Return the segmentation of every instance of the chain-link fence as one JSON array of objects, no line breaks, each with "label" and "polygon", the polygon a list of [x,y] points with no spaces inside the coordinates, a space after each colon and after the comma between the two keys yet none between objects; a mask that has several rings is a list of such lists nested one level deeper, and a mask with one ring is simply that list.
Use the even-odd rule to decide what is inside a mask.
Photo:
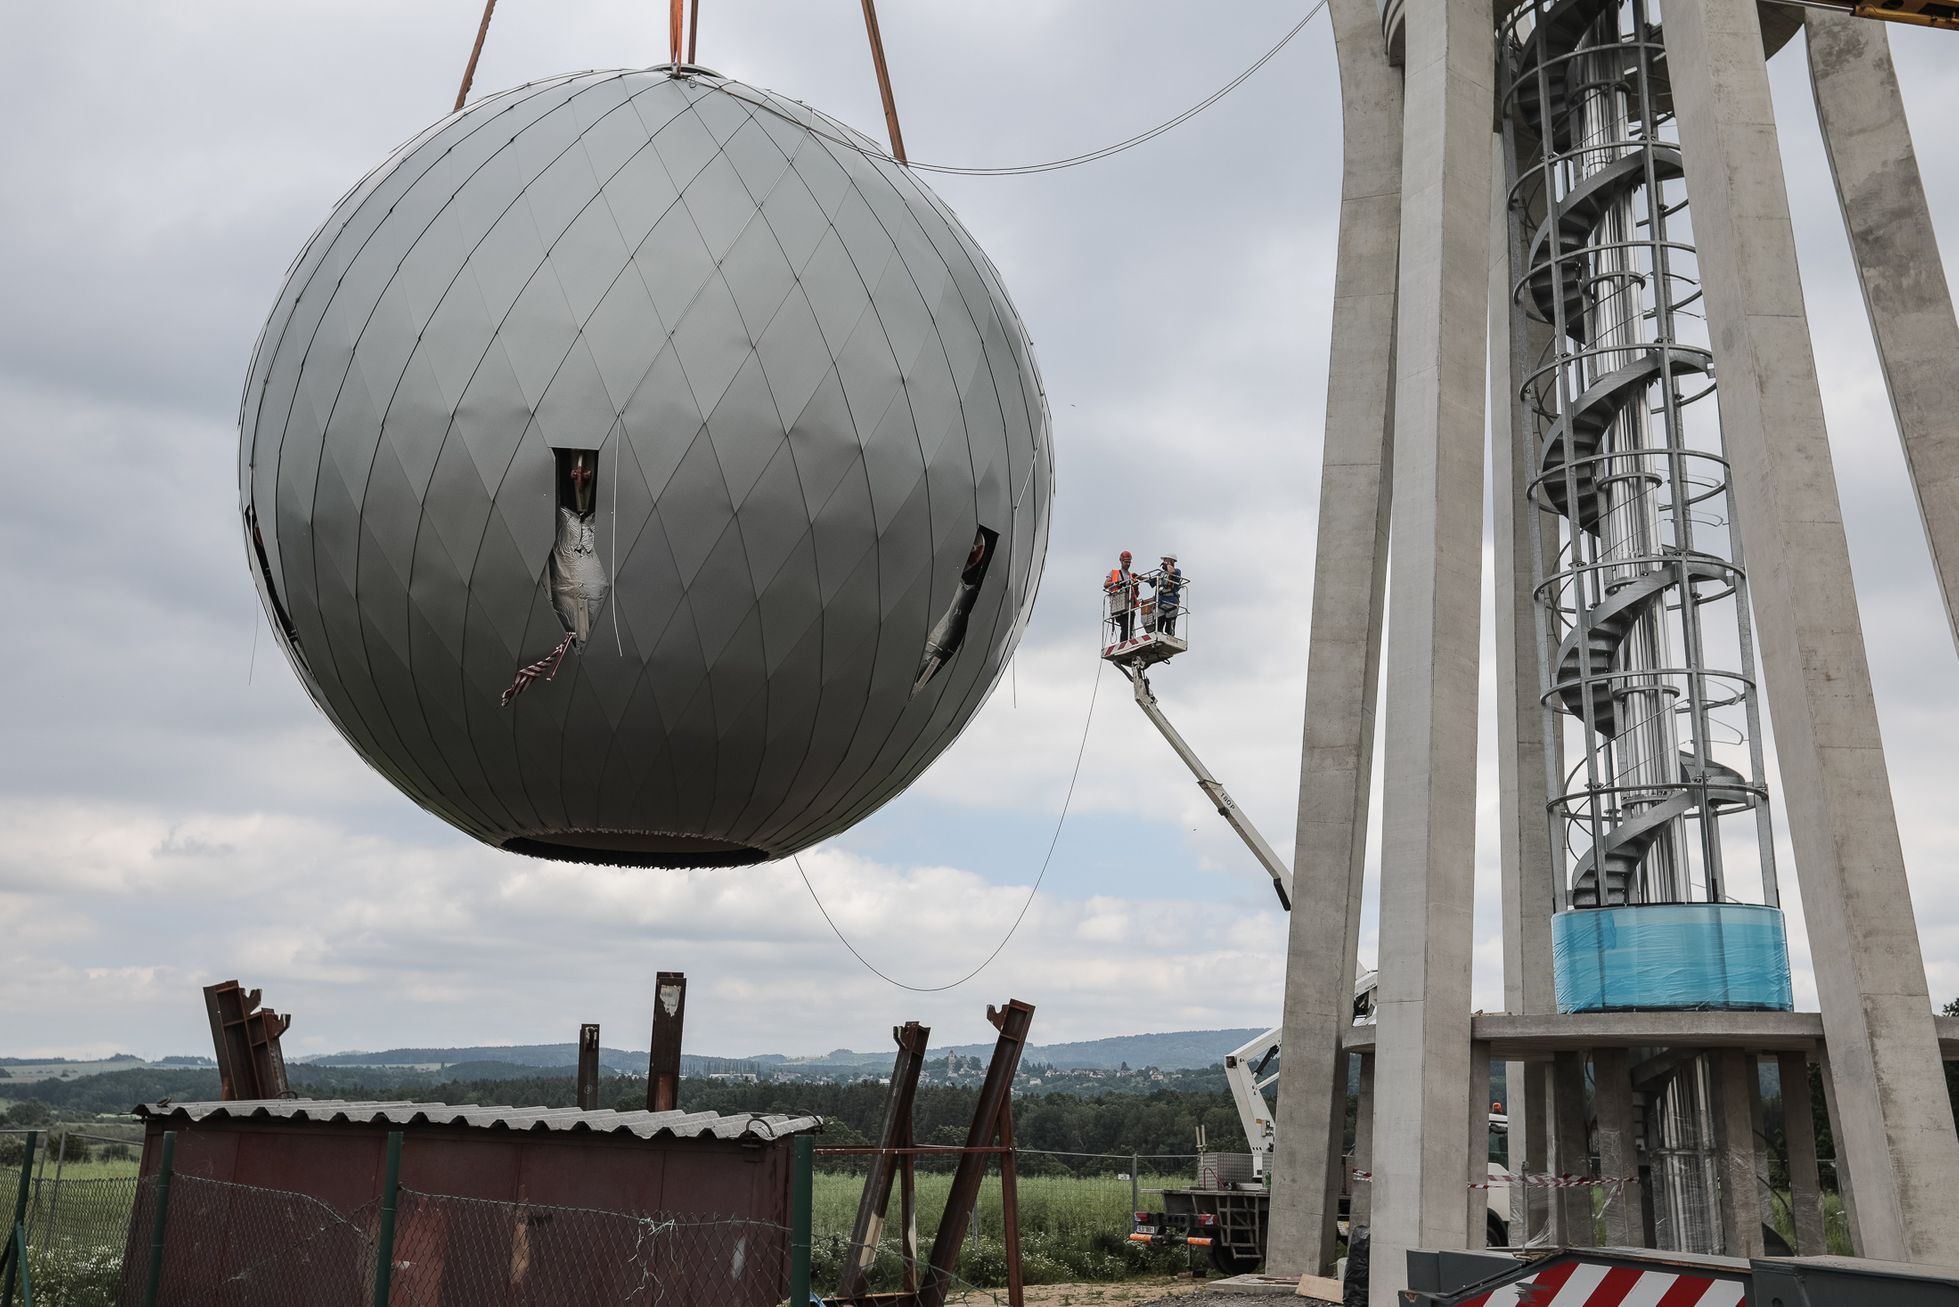
[{"label": "chain-link fence", "polygon": [[399,1198],[391,1302],[397,1307],[496,1307],[526,1305],[669,1307],[711,1303],[734,1307],[775,1307],[787,1292],[790,1230],[770,1222],[692,1213],[628,1213],[451,1197],[402,1189]]},{"label": "chain-link fence", "polygon": [[107,1307],[115,1298],[126,1235],[137,1190],[136,1160],[141,1142],[130,1137],[61,1130],[35,1133],[35,1147],[29,1161],[26,1131],[0,1131],[0,1214],[10,1221],[21,1196],[22,1161],[27,1161],[25,1202],[21,1212],[36,1303],[59,1307]]}]

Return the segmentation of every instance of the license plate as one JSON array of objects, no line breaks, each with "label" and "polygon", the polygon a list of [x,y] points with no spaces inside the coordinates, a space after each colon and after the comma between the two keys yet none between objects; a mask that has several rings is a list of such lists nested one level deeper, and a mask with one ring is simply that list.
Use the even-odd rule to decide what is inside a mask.
[{"label": "license plate", "polygon": [[1154,1225],[1148,1225],[1140,1224],[1135,1227],[1135,1233],[1150,1235],[1154,1235],[1159,1233],[1158,1227]]}]

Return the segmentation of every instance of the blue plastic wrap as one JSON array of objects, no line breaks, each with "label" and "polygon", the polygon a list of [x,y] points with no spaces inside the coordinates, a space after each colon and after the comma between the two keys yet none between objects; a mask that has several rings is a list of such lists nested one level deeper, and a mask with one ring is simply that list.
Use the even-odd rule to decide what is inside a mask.
[{"label": "blue plastic wrap", "polygon": [[1659,904],[1565,911],[1553,917],[1554,968],[1558,1007],[1563,1012],[1642,1010],[1793,1010],[1793,1001],[1783,917],[1779,909],[1745,904]]}]

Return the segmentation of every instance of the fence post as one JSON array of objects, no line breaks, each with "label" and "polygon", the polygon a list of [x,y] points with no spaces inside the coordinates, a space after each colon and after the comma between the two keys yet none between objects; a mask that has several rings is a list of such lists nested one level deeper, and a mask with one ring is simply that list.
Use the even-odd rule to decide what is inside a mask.
[{"label": "fence post", "polygon": [[790,1191],[791,1221],[791,1256],[789,1300],[790,1307],[807,1307],[811,1297],[813,1174],[813,1144],[809,1135],[797,1135],[793,1141],[792,1170]]},{"label": "fence post", "polygon": [[373,1300],[375,1307],[389,1307],[396,1223],[396,1211],[403,1132],[397,1130],[388,1133],[376,1248],[376,1264]]},{"label": "fence post", "polygon": [[162,1271],[171,1182],[173,1173],[176,1131],[165,1131],[162,1138],[162,1152],[152,1226],[152,1232],[146,1289],[143,1301],[144,1307],[155,1307],[159,1293]]},{"label": "fence post", "polygon": [[[36,1148],[39,1137],[38,1132],[30,1130],[25,1135],[20,1179],[12,1216],[7,1227],[7,1240],[16,1247],[15,1255],[3,1258],[5,1266],[4,1276],[0,1278],[0,1304],[12,1304],[17,1281],[26,1283],[24,1225],[27,1213]],[[15,1244],[15,1235],[22,1235]]]},{"label": "fence post", "polygon": [[55,1238],[58,1222],[58,1210],[62,1189],[62,1173],[65,1162],[66,1143],[72,1132],[64,1129],[57,1142],[56,1172],[52,1189],[47,1206],[47,1224],[43,1242],[44,1247],[52,1249],[55,1245]]},{"label": "fence post", "polygon": [[1140,1154],[1132,1154],[1132,1165],[1130,1173],[1131,1194],[1132,1198],[1131,1206],[1132,1214],[1140,1208]]}]

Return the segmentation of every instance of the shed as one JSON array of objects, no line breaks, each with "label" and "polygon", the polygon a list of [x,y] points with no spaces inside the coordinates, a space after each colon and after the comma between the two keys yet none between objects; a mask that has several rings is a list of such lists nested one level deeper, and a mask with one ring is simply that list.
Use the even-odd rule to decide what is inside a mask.
[{"label": "shed", "polygon": [[[817,1116],[525,1108],[428,1103],[280,1099],[251,1101],[145,1104],[135,1110],[146,1123],[141,1175],[148,1181],[161,1172],[165,1131],[175,1134],[161,1302],[215,1302],[232,1298],[244,1280],[252,1289],[246,1301],[340,1299],[339,1290],[371,1281],[389,1133],[402,1132],[393,1302],[618,1302],[633,1285],[659,1280],[665,1302],[777,1302],[786,1263],[793,1137],[823,1125]],[[125,1273],[147,1265],[151,1202],[138,1202]]]}]

